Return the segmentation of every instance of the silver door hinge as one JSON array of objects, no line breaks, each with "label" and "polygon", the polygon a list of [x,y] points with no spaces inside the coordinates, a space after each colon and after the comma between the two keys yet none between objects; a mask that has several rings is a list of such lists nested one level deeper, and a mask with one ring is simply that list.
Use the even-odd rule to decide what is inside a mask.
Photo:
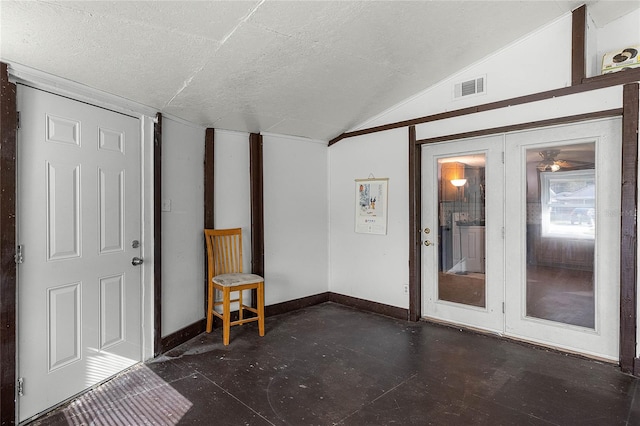
[{"label": "silver door hinge", "polygon": [[502,312],[504,315],[505,311],[505,302],[502,302]]},{"label": "silver door hinge", "polygon": [[502,227],[501,232],[502,239],[505,239],[505,227]]},{"label": "silver door hinge", "polygon": [[24,260],[23,255],[23,247],[22,245],[18,245],[16,249],[16,252],[14,258],[16,264],[22,264]]},{"label": "silver door hinge", "polygon": [[505,151],[501,152],[502,162],[504,165],[505,161],[505,152],[503,152]]},{"label": "silver door hinge", "polygon": [[16,116],[17,123],[16,121],[17,129],[21,128],[20,127],[20,113],[18,110],[16,113],[17,118]]},{"label": "silver door hinge", "polygon": [[18,378],[17,383],[17,392],[19,396],[24,396],[24,378],[20,377],[22,378]]}]

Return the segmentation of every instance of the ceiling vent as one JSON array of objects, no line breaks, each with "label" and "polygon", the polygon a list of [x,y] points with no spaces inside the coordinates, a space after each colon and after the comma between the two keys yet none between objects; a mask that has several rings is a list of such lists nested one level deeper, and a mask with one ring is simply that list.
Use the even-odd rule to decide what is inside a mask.
[{"label": "ceiling vent", "polygon": [[485,81],[486,77],[482,76],[470,80],[454,84],[454,98],[456,99],[469,96],[481,94],[485,93],[486,87]]}]

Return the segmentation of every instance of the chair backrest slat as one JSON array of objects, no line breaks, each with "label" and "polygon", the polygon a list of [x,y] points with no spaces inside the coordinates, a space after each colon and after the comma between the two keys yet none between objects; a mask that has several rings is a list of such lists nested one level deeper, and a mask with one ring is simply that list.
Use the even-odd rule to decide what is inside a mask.
[{"label": "chair backrest slat", "polygon": [[204,230],[207,249],[208,259],[209,281],[214,276],[227,273],[243,273],[242,254],[242,232],[241,228],[234,228],[232,229],[219,229],[221,230],[207,229]]}]

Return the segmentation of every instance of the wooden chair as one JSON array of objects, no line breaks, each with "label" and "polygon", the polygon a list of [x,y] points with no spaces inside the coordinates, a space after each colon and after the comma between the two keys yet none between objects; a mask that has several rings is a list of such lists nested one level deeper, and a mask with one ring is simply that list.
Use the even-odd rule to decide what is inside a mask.
[{"label": "wooden chair", "polygon": [[[242,250],[242,235],[241,228],[216,230],[210,229],[204,230],[207,247],[208,261],[208,278],[207,331],[211,333],[214,315],[222,319],[223,323],[223,345],[229,345],[230,326],[239,325],[253,321],[258,321],[259,335],[264,337],[264,279],[260,275],[243,273]],[[242,298],[242,290],[257,289],[257,309],[244,305]],[[231,322],[230,313],[230,306],[232,302],[238,302],[239,310],[239,319]],[[249,310],[258,316],[245,319],[243,315],[243,310]],[[222,292],[222,301],[216,301],[215,297],[216,289]],[[238,292],[238,298],[231,299],[231,292]],[[217,312],[215,306],[222,306],[222,313]]]}]

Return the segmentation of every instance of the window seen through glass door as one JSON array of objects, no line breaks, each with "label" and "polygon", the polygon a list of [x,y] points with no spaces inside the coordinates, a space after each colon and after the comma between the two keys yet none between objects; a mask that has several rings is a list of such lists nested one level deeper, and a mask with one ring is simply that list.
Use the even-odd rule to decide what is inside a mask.
[{"label": "window seen through glass door", "polygon": [[590,328],[595,327],[595,310],[594,253],[596,229],[595,143],[580,144],[531,149],[527,150],[527,247],[526,316]]}]

